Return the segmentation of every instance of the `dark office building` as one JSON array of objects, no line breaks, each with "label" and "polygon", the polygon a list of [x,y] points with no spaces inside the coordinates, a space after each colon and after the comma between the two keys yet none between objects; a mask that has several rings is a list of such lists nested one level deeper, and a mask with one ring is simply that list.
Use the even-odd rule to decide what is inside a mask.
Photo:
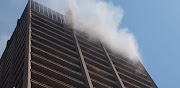
[{"label": "dark office building", "polygon": [[85,33],[82,33],[67,27],[63,15],[40,4],[34,1],[30,1],[27,5],[20,19],[18,20],[17,25],[11,37],[8,41],[5,49],[0,60],[0,88],[157,88],[156,84],[153,81],[140,62],[135,65],[130,61],[124,57],[120,55],[111,52],[107,48],[97,41],[93,41],[88,39]]}]

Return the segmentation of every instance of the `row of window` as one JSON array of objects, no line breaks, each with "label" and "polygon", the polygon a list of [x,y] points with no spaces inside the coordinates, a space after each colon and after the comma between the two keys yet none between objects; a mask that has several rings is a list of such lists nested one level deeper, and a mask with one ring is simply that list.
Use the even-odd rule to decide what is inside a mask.
[{"label": "row of window", "polygon": [[99,42],[98,41],[88,40],[86,36],[87,35],[79,32],[76,32],[76,33],[80,47],[82,51],[85,61],[87,65],[88,70],[90,74],[90,76],[92,80],[93,86],[99,88],[109,88],[113,87],[114,88],[118,88],[118,86],[115,79],[114,80],[114,76],[111,69],[110,69],[109,65],[107,61],[107,59]]}]

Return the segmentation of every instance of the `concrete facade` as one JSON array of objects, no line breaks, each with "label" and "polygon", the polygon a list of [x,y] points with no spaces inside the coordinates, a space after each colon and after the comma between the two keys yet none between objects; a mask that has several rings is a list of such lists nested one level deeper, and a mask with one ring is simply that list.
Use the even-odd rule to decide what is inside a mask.
[{"label": "concrete facade", "polygon": [[63,15],[40,4],[34,1],[29,1],[21,17],[18,21],[14,32],[10,40],[8,41],[7,46],[0,60],[0,88],[57,88],[157,88],[156,84],[153,81],[140,62],[136,64],[134,64],[126,58],[118,54],[112,52],[104,46],[98,41],[89,40],[85,33],[80,32],[73,29],[70,29],[65,26],[64,17]]}]

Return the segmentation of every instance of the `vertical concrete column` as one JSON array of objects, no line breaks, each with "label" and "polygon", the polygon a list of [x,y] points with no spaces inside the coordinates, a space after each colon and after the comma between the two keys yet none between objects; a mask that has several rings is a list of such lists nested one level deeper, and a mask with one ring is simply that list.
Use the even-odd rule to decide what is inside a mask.
[{"label": "vertical concrete column", "polygon": [[75,42],[77,46],[78,52],[80,57],[81,63],[83,67],[84,72],[89,86],[89,88],[94,88],[91,80],[90,77],[86,64],[81,50],[79,44],[79,42],[78,41],[75,33],[73,29],[73,34],[75,41]]},{"label": "vertical concrete column", "polygon": [[105,47],[102,45],[104,51],[108,59],[108,61],[109,61],[114,74],[115,74],[115,75],[117,79],[118,85],[119,83],[120,88],[125,88],[125,87],[116,69],[107,51]]},{"label": "vertical concrete column", "polygon": [[25,49],[25,53],[24,68],[23,83],[23,88],[31,88],[31,81],[30,83],[31,77],[31,70],[30,72],[31,68],[31,0],[28,0],[28,11],[27,9],[28,13],[27,11],[28,17],[27,15],[28,19],[27,17],[28,23],[28,28],[25,30],[27,30],[26,34],[27,32],[26,37]]}]

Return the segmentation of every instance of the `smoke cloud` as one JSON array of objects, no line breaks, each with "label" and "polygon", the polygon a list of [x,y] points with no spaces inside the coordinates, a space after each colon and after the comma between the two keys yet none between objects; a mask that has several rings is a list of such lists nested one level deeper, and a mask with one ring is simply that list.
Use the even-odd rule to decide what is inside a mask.
[{"label": "smoke cloud", "polygon": [[[121,23],[123,16],[123,12],[122,8],[118,7],[119,6],[114,6],[112,2],[107,2],[103,0],[65,0],[64,4],[62,5],[63,0],[47,0],[50,5],[50,7],[56,10],[57,11],[61,10],[62,13],[65,14],[66,22],[67,24],[71,25],[71,27],[80,31],[87,33],[91,39],[95,39],[100,41],[107,47],[113,51],[121,54],[133,61],[135,61],[138,59],[140,59],[140,55],[138,51],[138,46],[134,36],[131,32],[129,32],[127,28],[121,28],[120,30],[119,26]],[[60,6],[56,3],[61,3],[61,6]],[[63,13],[62,11],[63,9]]]}]

